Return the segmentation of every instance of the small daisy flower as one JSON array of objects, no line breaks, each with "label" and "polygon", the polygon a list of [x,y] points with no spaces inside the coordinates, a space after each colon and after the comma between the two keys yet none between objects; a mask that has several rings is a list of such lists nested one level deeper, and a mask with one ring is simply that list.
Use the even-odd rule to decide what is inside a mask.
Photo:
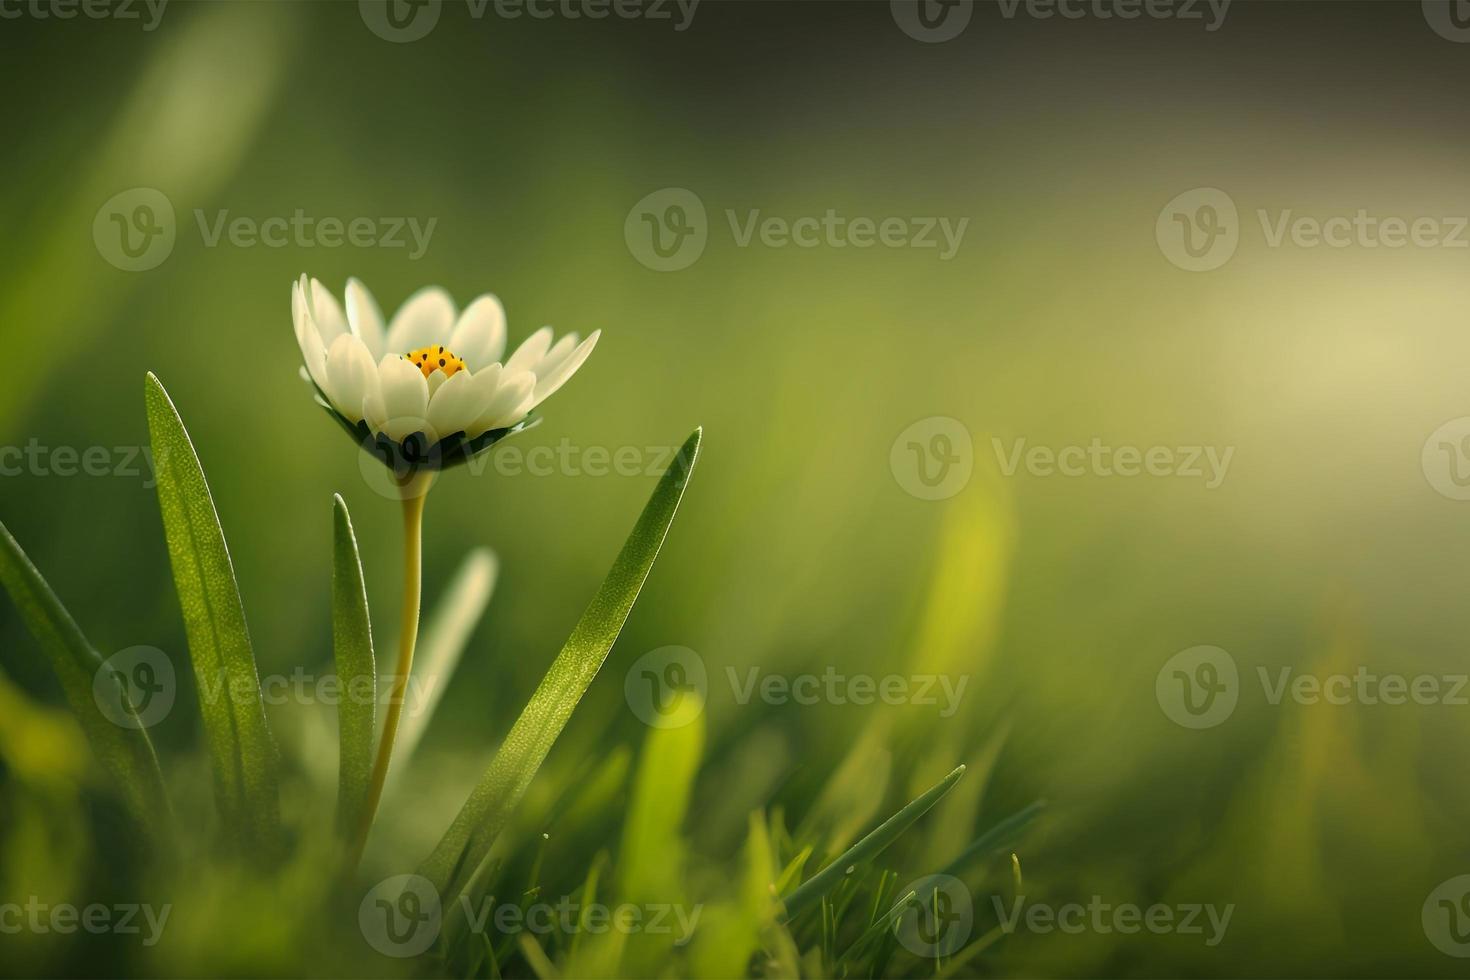
[{"label": "small daisy flower", "polygon": [[483,294],[458,313],[450,296],[440,287],[425,287],[409,298],[387,323],[370,291],[357,279],[347,281],[344,305],[317,280],[302,276],[292,287],[292,316],[306,376],[316,389],[318,400],[356,440],[398,471],[406,468],[442,469],[470,459],[508,435],[531,426],[533,410],[569,380],[592,352],[601,331],[581,341],[575,333],[556,339],[550,326],[536,331],[502,362],[507,338],[505,312],[495,295]]}]

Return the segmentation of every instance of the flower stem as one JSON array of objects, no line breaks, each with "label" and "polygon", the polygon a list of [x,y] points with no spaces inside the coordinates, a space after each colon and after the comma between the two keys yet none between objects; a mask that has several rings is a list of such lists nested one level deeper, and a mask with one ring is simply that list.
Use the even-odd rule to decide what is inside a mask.
[{"label": "flower stem", "polygon": [[402,618],[398,661],[366,804],[349,849],[345,872],[350,875],[360,863],[384,788],[407,686],[411,672],[420,617],[422,549],[422,519],[429,485],[404,484],[403,511],[405,545]]}]

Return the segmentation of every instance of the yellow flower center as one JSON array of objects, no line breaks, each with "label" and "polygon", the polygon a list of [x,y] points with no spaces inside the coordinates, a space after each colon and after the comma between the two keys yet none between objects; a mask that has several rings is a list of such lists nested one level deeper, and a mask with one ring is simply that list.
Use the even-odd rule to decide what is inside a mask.
[{"label": "yellow flower center", "polygon": [[440,345],[420,348],[401,355],[420,369],[426,379],[436,370],[442,371],[447,379],[466,367],[462,359]]}]

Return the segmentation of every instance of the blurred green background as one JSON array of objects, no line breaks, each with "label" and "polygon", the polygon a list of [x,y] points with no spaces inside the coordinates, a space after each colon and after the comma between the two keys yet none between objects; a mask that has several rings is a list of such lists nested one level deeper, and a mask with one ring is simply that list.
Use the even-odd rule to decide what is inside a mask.
[{"label": "blurred green background", "polygon": [[[425,38],[398,44],[370,31],[358,3],[171,3],[158,22],[24,16],[0,21],[6,250],[0,295],[0,445],[130,447],[146,442],[142,377],[156,371],[191,429],[228,536],[263,673],[329,661],[330,501],[341,491],[357,524],[382,661],[396,631],[400,520],[298,379],[287,287],[303,271],[337,289],[357,275],[389,311],[423,283],[504,300],[513,345],[540,325],[604,334],[598,350],[519,446],[672,447],[703,424],[705,455],[639,607],[531,793],[547,809],[596,753],[639,752],[648,731],[625,703],[621,680],[640,654],[669,644],[693,648],[709,668],[706,750],[683,827],[691,867],[716,876],[736,859],[749,810],[774,802],[797,825],[845,759],[858,770],[849,817],[861,831],[962,761],[973,785],[929,817],[927,843],[893,857],[900,876],[917,877],[1003,815],[1045,797],[1046,820],[1017,850],[1033,900],[1236,904],[1227,939],[1211,949],[1197,935],[1015,934],[965,968],[980,975],[1453,976],[1464,968],[1426,937],[1420,908],[1435,886],[1470,869],[1470,705],[1269,704],[1255,672],[1463,674],[1470,505],[1435,492],[1419,459],[1429,433],[1470,410],[1465,249],[1270,246],[1255,214],[1446,216],[1470,214],[1462,98],[1470,50],[1433,32],[1419,3],[1235,3],[1218,31],[1181,19],[1039,19],[981,2],[961,36],[931,45],[901,31],[888,3],[700,2],[691,22],[480,16],[450,0]],[[654,477],[499,474],[445,477],[427,508],[425,592],[430,602],[470,547],[489,545],[501,562],[497,588],[403,790],[390,798],[367,860],[373,875],[409,870],[435,843],[599,582],[654,483]],[[0,514],[104,654],[145,643],[187,662],[157,506],[146,476],[62,477],[30,471],[0,478]],[[10,605],[0,602],[0,667],[27,700],[6,714],[4,894],[113,895],[131,878],[90,789],[77,800],[64,717],[27,714],[60,701],[57,685]],[[962,708],[738,703],[725,671],[822,672],[968,676]],[[957,255],[919,248],[739,247],[725,213],[797,216],[969,218]],[[992,443],[1059,446],[1234,446],[1226,479],[1005,474]],[[195,218],[292,216],[437,219],[428,249],[207,244]],[[1227,649],[1241,669],[1240,705],[1225,723],[1198,732],[1174,724],[1155,699],[1155,676],[1174,653],[1204,643]],[[1205,274],[1176,268],[1154,238],[1161,207],[1196,186],[1224,189],[1239,208],[1240,243],[1231,261]],[[156,269],[122,271],[93,244],[93,218],[111,196],[137,186],[162,191],[176,211],[176,244]],[[974,477],[946,501],[912,496],[889,463],[899,432],[931,415],[960,419],[974,442]],[[624,239],[634,204],[667,187],[689,188],[707,209],[708,247],[687,269],[652,271]],[[195,711],[176,709],[153,733],[179,792],[208,796]],[[19,972],[106,972],[87,945],[7,936]],[[310,725],[279,708],[270,720],[310,786]],[[589,856],[551,840],[544,860],[578,884]]]}]

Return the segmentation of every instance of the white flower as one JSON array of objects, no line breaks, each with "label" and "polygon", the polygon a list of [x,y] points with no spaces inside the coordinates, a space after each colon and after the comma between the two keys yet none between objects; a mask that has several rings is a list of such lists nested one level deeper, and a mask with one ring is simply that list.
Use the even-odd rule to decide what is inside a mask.
[{"label": "white flower", "polygon": [[575,333],[555,340],[550,326],[531,335],[502,363],[506,342],[506,316],[498,299],[492,294],[481,295],[459,313],[443,288],[425,287],[409,298],[386,325],[376,301],[360,280],[348,280],[344,306],[317,280],[302,276],[292,287],[292,311],[295,331],[309,378],[332,409],[351,430],[399,444],[421,433],[427,445],[454,440],[454,457],[466,459],[524,421],[529,413],[570,379],[588,357],[600,336],[599,330],[580,343]]}]

